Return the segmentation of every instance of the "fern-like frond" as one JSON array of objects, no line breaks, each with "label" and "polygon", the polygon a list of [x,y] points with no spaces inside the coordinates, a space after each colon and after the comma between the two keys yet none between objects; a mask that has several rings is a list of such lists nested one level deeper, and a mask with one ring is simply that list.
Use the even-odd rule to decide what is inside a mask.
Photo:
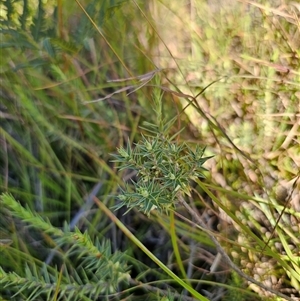
[{"label": "fern-like frond", "polygon": [[[77,228],[74,233],[69,230],[69,226],[66,224],[63,230],[55,227],[47,220],[36,213],[32,212],[29,208],[25,208],[9,194],[5,193],[0,196],[0,203],[5,210],[11,215],[26,224],[39,230],[43,233],[50,235],[55,243],[62,249],[68,250],[62,256],[62,262],[60,268],[50,266],[45,263],[40,263],[37,259],[36,262],[25,262],[26,267],[23,271],[24,276],[13,272],[6,271],[0,266],[0,279],[2,294],[10,296],[13,301],[16,296],[24,298],[27,300],[53,300],[54,293],[60,295],[62,300],[95,300],[101,295],[105,295],[117,292],[120,283],[127,283],[130,278],[127,264],[122,253],[118,252],[112,253],[110,243],[105,240],[100,241],[96,239],[95,244],[87,232],[83,233]],[[13,244],[10,248],[14,248]]]},{"label": "fern-like frond", "polygon": [[[50,273],[44,265],[42,269],[40,269],[36,266],[31,267],[27,266],[25,267],[26,277],[22,277],[13,272],[5,272],[0,266],[0,282],[2,291],[11,292],[11,300],[19,300],[20,297],[29,301],[32,300],[53,300],[54,294],[57,290],[61,300],[80,300],[94,300],[106,296],[107,294],[115,292],[114,287],[108,282],[100,280],[98,281],[93,281],[86,279],[85,283],[79,283],[72,281],[73,279],[69,276],[64,276],[62,280],[58,285],[59,271],[56,271],[54,276],[52,270],[50,275]],[[1,293],[5,295],[5,292]]]}]

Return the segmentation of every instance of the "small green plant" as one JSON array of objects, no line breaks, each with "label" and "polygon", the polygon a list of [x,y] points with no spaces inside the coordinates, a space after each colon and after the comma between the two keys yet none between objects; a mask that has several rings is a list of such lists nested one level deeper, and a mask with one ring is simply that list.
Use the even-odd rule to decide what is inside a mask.
[{"label": "small green plant", "polygon": [[[55,259],[62,263],[60,269],[56,266],[52,267],[48,264],[35,259],[29,255],[23,255],[25,263],[20,272],[8,272],[0,265],[0,296],[9,298],[11,300],[71,300],[95,300],[98,298],[105,298],[108,294],[115,293],[118,287],[121,283],[128,283],[130,276],[129,268],[124,258],[124,254],[120,252],[112,252],[110,241],[104,240],[100,240],[93,241],[87,231],[83,233],[77,228],[72,232],[67,225],[62,229],[53,226],[49,221],[45,219],[36,212],[32,212],[29,208],[25,208],[9,194],[5,193],[0,196],[0,205],[11,219],[15,218],[20,220],[28,227],[37,229],[47,236],[56,246],[53,253]],[[11,257],[19,257],[22,251],[8,246],[13,242],[7,239],[0,246],[2,261]]]},{"label": "small green plant", "polygon": [[178,143],[169,138],[163,134],[158,133],[156,136],[147,138],[143,136],[140,142],[137,143],[134,149],[131,148],[129,142],[126,148],[122,147],[118,149],[118,155],[114,155],[115,161],[121,163],[119,169],[134,169],[137,173],[138,179],[136,182],[132,182],[134,186],[134,190],[132,193],[127,184],[125,189],[121,189],[122,193],[118,196],[120,203],[115,207],[118,209],[126,205],[129,209],[136,208],[149,216],[151,210],[156,209],[161,212],[164,211],[168,213],[169,209],[174,209],[179,196],[184,195],[191,195],[191,180],[204,177],[203,171],[206,169],[202,166],[211,156],[203,157],[205,149],[198,146],[193,150],[187,143]]}]

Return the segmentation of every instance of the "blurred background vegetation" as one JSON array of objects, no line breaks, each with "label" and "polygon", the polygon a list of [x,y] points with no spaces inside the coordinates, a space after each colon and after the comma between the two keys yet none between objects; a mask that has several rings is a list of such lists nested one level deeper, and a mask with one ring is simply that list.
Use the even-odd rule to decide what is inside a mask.
[{"label": "blurred background vegetation", "polygon": [[[205,164],[207,170],[205,184],[226,209],[222,210],[197,186],[189,202],[202,215],[227,251],[243,271],[265,284],[296,300],[300,300],[300,176],[300,5],[295,1],[284,0],[272,1],[225,1],[207,0],[171,1],[88,0],[76,1],[8,0],[0,4],[1,73],[0,118],[0,189],[13,195],[26,210],[37,214],[56,228],[86,231],[91,240],[103,242],[103,248],[120,253],[129,266],[131,280],[98,297],[86,297],[81,300],[177,300],[179,294],[184,301],[191,298],[179,285],[173,282],[133,244],[107,215],[94,204],[95,198],[110,207],[116,205],[119,186],[134,176],[128,172],[117,172],[111,156],[119,146],[136,143],[141,137],[145,122],[157,124],[159,120],[154,104],[155,96],[161,95],[165,121],[178,116],[171,134],[183,129],[178,139],[194,145],[207,146],[206,154],[215,156]],[[24,278],[30,278],[26,266],[36,270],[36,280],[55,282],[52,278],[47,280],[43,266],[47,264],[47,275],[59,275],[62,264],[71,275],[81,264],[46,231],[30,227],[24,218],[15,216],[11,207],[3,200],[0,209],[1,279],[11,271]],[[214,273],[209,270],[217,258],[213,245],[201,229],[175,218],[175,232],[186,275],[194,288],[210,300],[266,300],[274,297],[245,282],[230,272],[225,264],[220,263]],[[126,209],[113,212],[136,237],[173,271],[181,275],[171,240],[171,223],[168,216],[153,214],[149,218],[136,211],[123,215]],[[31,293],[30,287],[13,298],[18,288],[0,287],[3,300],[25,300]],[[92,275],[79,275],[76,281],[82,285],[94,281]],[[229,217],[231,212],[253,235],[247,233]],[[268,252],[260,245],[261,241],[268,245]],[[177,208],[178,213],[187,215],[183,208]],[[46,300],[45,294],[34,300]],[[61,295],[59,300],[70,298]]]}]

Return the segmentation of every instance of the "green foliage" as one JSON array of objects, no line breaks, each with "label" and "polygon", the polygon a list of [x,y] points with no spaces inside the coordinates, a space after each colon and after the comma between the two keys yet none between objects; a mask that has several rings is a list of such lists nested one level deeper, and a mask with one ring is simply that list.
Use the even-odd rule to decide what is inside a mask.
[{"label": "green foliage", "polygon": [[[21,275],[14,272],[6,272],[1,267],[0,272],[1,293],[3,296],[20,297],[25,298],[27,295],[27,300],[36,300],[41,297],[44,300],[51,300],[55,294],[64,300],[83,300],[94,300],[101,295],[106,295],[116,292],[117,288],[120,283],[128,283],[130,276],[126,262],[122,253],[118,252],[112,253],[110,242],[103,240],[101,244],[96,240],[92,240],[87,232],[82,233],[76,228],[74,233],[66,227],[62,230],[52,226],[49,221],[44,220],[40,215],[22,207],[10,194],[2,194],[0,198],[1,207],[20,220],[27,226],[37,229],[42,232],[49,234],[54,243],[60,250],[66,249],[65,255],[61,250],[57,252],[63,261],[60,267],[52,268],[44,263],[37,262],[25,263],[25,269]],[[5,260],[8,255],[9,249],[4,249],[1,260]],[[72,263],[72,259],[76,258],[76,264]]]},{"label": "green foliage", "polygon": [[[216,300],[230,299],[257,300],[292,300],[300,297],[299,243],[299,109],[299,7],[291,0],[246,2],[234,1],[189,1],[189,5],[181,5],[176,1],[133,1],[111,0],[99,1],[7,0],[0,3],[1,92],[0,97],[0,190],[9,193],[1,195],[0,218],[0,299],[13,300],[139,300],[191,300],[190,293],[197,298]],[[275,295],[254,285],[242,280],[238,274],[229,275],[228,266],[223,262],[215,262],[214,238],[244,273],[276,291]],[[121,209],[113,214],[98,208],[95,204]],[[208,161],[199,145],[207,145],[205,153],[215,155]],[[199,214],[205,219],[204,228],[197,221]],[[142,135],[147,120],[150,135]],[[111,155],[118,147],[119,153],[111,163]],[[183,209],[183,196],[191,207]],[[130,212],[123,216],[125,204]]]},{"label": "green foliage", "polygon": [[155,137],[143,137],[141,141],[137,143],[133,150],[128,143],[127,150],[122,147],[118,149],[119,155],[114,155],[115,159],[114,162],[121,163],[119,170],[130,169],[137,171],[138,181],[134,185],[134,192],[130,192],[129,188],[122,190],[122,194],[118,196],[121,203],[115,207],[118,209],[126,205],[129,209],[136,208],[148,215],[153,209],[157,209],[161,212],[164,211],[168,212],[172,208],[174,208],[179,195],[185,194],[191,196],[191,190],[190,181],[195,179],[204,177],[203,172],[204,168],[203,165],[210,157],[203,157],[204,150],[197,145],[194,150],[185,143],[179,144],[159,132]]}]

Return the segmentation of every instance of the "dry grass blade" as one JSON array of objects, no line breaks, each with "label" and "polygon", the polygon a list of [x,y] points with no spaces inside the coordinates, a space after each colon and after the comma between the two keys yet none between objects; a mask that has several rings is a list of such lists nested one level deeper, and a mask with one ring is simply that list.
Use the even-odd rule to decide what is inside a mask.
[{"label": "dry grass blade", "polygon": [[120,79],[109,80],[108,82],[123,82],[128,81],[137,80],[142,83],[139,85],[132,85],[128,86],[118,89],[112,93],[102,98],[96,99],[97,100],[85,101],[83,102],[84,104],[93,103],[105,100],[111,98],[113,95],[123,93],[121,92],[127,91],[131,89],[134,89],[125,95],[128,96],[133,93],[140,89],[146,85],[153,79],[156,74],[162,71],[162,69],[157,69],[152,71],[145,74],[134,77],[131,77]]},{"label": "dry grass blade", "polygon": [[137,87],[135,86],[127,86],[122,88],[121,88],[117,90],[112,93],[109,94],[102,98],[100,98],[93,100],[87,101],[83,101],[83,104],[95,103],[101,101],[111,98],[113,95],[123,93],[121,92],[127,91],[131,89]]},{"label": "dry grass blade", "polygon": [[162,69],[157,69],[152,71],[151,71],[147,73],[133,77],[130,77],[119,79],[108,80],[107,82],[121,82],[128,81],[137,80],[141,82],[145,82],[144,81],[148,82],[158,73],[164,70]]}]

